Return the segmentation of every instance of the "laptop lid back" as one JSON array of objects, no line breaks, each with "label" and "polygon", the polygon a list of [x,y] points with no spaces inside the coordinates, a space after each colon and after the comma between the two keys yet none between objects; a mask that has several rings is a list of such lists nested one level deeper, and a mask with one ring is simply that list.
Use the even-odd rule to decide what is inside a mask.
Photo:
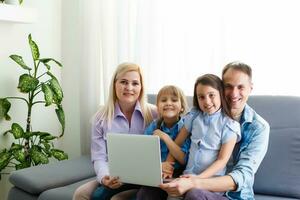
[{"label": "laptop lid back", "polygon": [[123,183],[140,184],[138,185],[152,186],[156,187],[162,183],[161,154],[160,156],[160,140],[158,136],[146,135],[125,134],[113,133],[107,133],[107,141],[108,159],[110,175],[113,176],[118,176]]}]

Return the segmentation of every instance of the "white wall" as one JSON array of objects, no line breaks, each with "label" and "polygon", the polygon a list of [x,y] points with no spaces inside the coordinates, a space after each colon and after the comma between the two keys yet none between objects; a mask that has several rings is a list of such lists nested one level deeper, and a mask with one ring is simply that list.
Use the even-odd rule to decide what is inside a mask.
[{"label": "white wall", "polygon": [[[52,57],[62,62],[62,54],[61,42],[62,38],[61,33],[62,28],[61,27],[61,0],[45,0],[41,1],[31,0],[25,0],[23,6],[36,7],[38,14],[37,22],[30,24],[7,23],[7,22],[0,21],[0,42],[1,46],[0,51],[0,97],[9,96],[18,96],[20,95],[17,90],[18,79],[23,70],[7,57],[12,54],[17,54],[22,55],[25,61],[31,66],[31,55],[27,40],[27,34],[32,33],[33,39],[38,43],[40,50],[41,57]],[[34,130],[42,130],[54,133],[59,133],[60,129],[60,125],[58,121],[53,107],[45,109],[44,106],[37,106],[32,115],[32,125]],[[10,113],[12,118],[11,122],[1,121],[0,124],[0,148],[9,147],[12,140],[7,137],[2,136],[2,133],[9,128],[12,122],[18,122],[23,125],[25,124],[26,116],[26,109],[24,104],[12,100],[12,108]],[[7,176],[2,176],[3,179],[0,182],[0,200],[6,200],[7,192],[11,185],[7,182]],[[65,148],[65,137],[58,147],[64,149],[69,153],[72,147]],[[55,70],[54,73],[60,81],[61,77],[61,74],[60,70]],[[66,136],[70,129],[67,126]],[[68,103],[64,101],[63,104],[65,105]],[[66,115],[67,119],[69,117],[67,113]],[[78,150],[75,154],[79,152]]]},{"label": "white wall", "polygon": [[80,0],[63,0],[62,3],[62,27],[61,32],[62,42],[61,40],[62,48],[62,61],[64,65],[62,72],[62,85],[64,92],[64,109],[66,117],[66,132],[61,142],[62,148],[69,153],[69,157],[75,157],[81,154],[80,133],[80,124],[81,120],[80,105],[80,81],[82,75],[80,71],[80,66],[85,63],[82,61],[81,50],[81,34],[80,4]]}]

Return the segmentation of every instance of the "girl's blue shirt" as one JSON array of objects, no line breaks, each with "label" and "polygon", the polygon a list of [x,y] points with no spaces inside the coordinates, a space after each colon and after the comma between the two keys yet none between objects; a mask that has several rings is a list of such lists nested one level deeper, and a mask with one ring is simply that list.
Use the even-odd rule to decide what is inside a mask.
[{"label": "girl's blue shirt", "polygon": [[[167,127],[164,122],[162,122],[159,129],[169,135],[172,140],[175,140],[180,130],[184,125],[184,118],[181,118],[179,121],[170,128]],[[161,155],[161,159],[163,163],[166,159],[169,152],[169,150],[167,146],[164,141],[160,140]],[[157,126],[158,120],[154,120],[154,121],[150,123],[150,124],[145,130],[144,134],[149,135],[153,135],[153,133],[157,128]],[[181,149],[186,155],[186,160],[187,160],[189,148],[190,148],[190,140],[191,139],[187,138],[181,148]],[[181,165],[177,162],[176,162],[174,167],[177,168],[181,167],[179,166]]]}]

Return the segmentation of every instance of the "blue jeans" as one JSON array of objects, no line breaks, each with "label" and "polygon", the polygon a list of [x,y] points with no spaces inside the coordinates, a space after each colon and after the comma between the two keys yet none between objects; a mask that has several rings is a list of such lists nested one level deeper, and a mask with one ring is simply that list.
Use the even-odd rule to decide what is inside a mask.
[{"label": "blue jeans", "polygon": [[92,200],[109,200],[116,194],[127,190],[134,189],[139,189],[140,187],[141,186],[130,184],[125,184],[120,187],[116,189],[112,189],[105,187],[101,185],[94,191],[91,197]]},{"label": "blue jeans", "polygon": [[154,187],[142,186],[139,190],[137,194],[136,200],[166,200],[168,195],[166,192],[158,187]]},{"label": "blue jeans", "polygon": [[184,200],[227,200],[229,199],[225,197],[220,194],[204,190],[198,189],[191,189],[193,190],[189,190],[185,195]]}]

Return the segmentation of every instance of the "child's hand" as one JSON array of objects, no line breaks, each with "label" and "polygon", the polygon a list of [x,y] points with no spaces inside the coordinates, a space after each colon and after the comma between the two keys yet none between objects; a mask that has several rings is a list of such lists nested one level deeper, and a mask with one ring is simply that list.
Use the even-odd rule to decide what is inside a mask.
[{"label": "child's hand", "polygon": [[119,178],[117,177],[108,176],[104,176],[102,179],[102,184],[107,187],[112,189],[116,189],[120,187],[121,185],[122,187],[122,183],[121,183]]},{"label": "child's hand", "polygon": [[164,162],[163,161],[162,166],[163,178],[172,178],[173,173],[174,169],[173,164],[174,166],[174,162],[166,162],[168,161]]},{"label": "child's hand", "polygon": [[160,136],[158,137],[162,140],[164,140],[165,137],[168,136],[168,135],[159,129],[156,129],[153,133],[153,135]]}]

